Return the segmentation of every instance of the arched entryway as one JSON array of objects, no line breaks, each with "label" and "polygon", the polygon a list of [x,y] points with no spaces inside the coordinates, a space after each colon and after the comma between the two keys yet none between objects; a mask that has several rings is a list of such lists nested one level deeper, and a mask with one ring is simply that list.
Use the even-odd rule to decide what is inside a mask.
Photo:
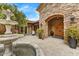
[{"label": "arched entryway", "polygon": [[64,16],[62,15],[57,14],[59,15],[54,15],[49,17],[46,21],[48,24],[48,35],[51,36],[58,37],[62,37],[63,39],[64,35],[64,25],[63,20],[64,22]]}]

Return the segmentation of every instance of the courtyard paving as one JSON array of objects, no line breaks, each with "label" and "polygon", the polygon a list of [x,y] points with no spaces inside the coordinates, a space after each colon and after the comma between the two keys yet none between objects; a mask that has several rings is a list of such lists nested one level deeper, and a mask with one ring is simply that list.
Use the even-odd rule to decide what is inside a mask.
[{"label": "courtyard paving", "polygon": [[78,56],[79,54],[79,47],[76,48],[78,49],[73,49],[68,46],[69,45],[64,44],[64,41],[61,39],[49,37],[44,39],[45,40],[38,39],[38,37],[29,35],[24,36],[23,38],[21,38],[14,42],[15,43],[28,43],[37,44],[42,50],[45,56]]}]

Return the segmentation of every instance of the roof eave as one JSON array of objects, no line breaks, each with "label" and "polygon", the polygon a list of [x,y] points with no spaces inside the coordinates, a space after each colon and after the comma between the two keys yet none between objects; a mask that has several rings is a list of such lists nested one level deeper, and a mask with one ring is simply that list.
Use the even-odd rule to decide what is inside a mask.
[{"label": "roof eave", "polygon": [[46,5],[46,3],[41,3],[39,7],[38,6],[37,10],[39,13]]}]

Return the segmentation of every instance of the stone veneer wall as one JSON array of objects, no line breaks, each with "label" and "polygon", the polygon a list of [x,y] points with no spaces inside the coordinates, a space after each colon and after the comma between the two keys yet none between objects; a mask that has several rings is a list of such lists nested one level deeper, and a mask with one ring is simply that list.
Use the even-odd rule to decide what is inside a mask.
[{"label": "stone veneer wall", "polygon": [[[44,29],[45,33],[45,37],[49,36],[48,35],[48,25],[45,21],[48,17],[58,14],[65,16],[64,17],[64,22],[63,20],[64,24],[64,37],[65,35],[65,29],[67,29],[67,28],[70,24],[70,15],[73,14],[77,19],[78,22],[79,20],[78,16],[79,18],[79,4],[73,3],[75,4],[71,3],[61,3],[63,4],[57,3],[47,3],[46,6],[47,7],[45,7],[39,12],[40,14],[39,26],[41,26],[42,23],[42,28]],[[79,22],[76,23],[79,25]]]}]

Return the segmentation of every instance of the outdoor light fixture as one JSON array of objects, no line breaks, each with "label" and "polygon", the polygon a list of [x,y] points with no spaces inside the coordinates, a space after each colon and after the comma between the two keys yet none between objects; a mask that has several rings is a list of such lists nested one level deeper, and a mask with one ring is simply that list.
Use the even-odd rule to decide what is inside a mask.
[{"label": "outdoor light fixture", "polygon": [[40,27],[42,27],[42,23],[41,22]]},{"label": "outdoor light fixture", "polygon": [[74,14],[73,16],[72,14],[70,17],[71,22],[74,22],[75,18]]}]

